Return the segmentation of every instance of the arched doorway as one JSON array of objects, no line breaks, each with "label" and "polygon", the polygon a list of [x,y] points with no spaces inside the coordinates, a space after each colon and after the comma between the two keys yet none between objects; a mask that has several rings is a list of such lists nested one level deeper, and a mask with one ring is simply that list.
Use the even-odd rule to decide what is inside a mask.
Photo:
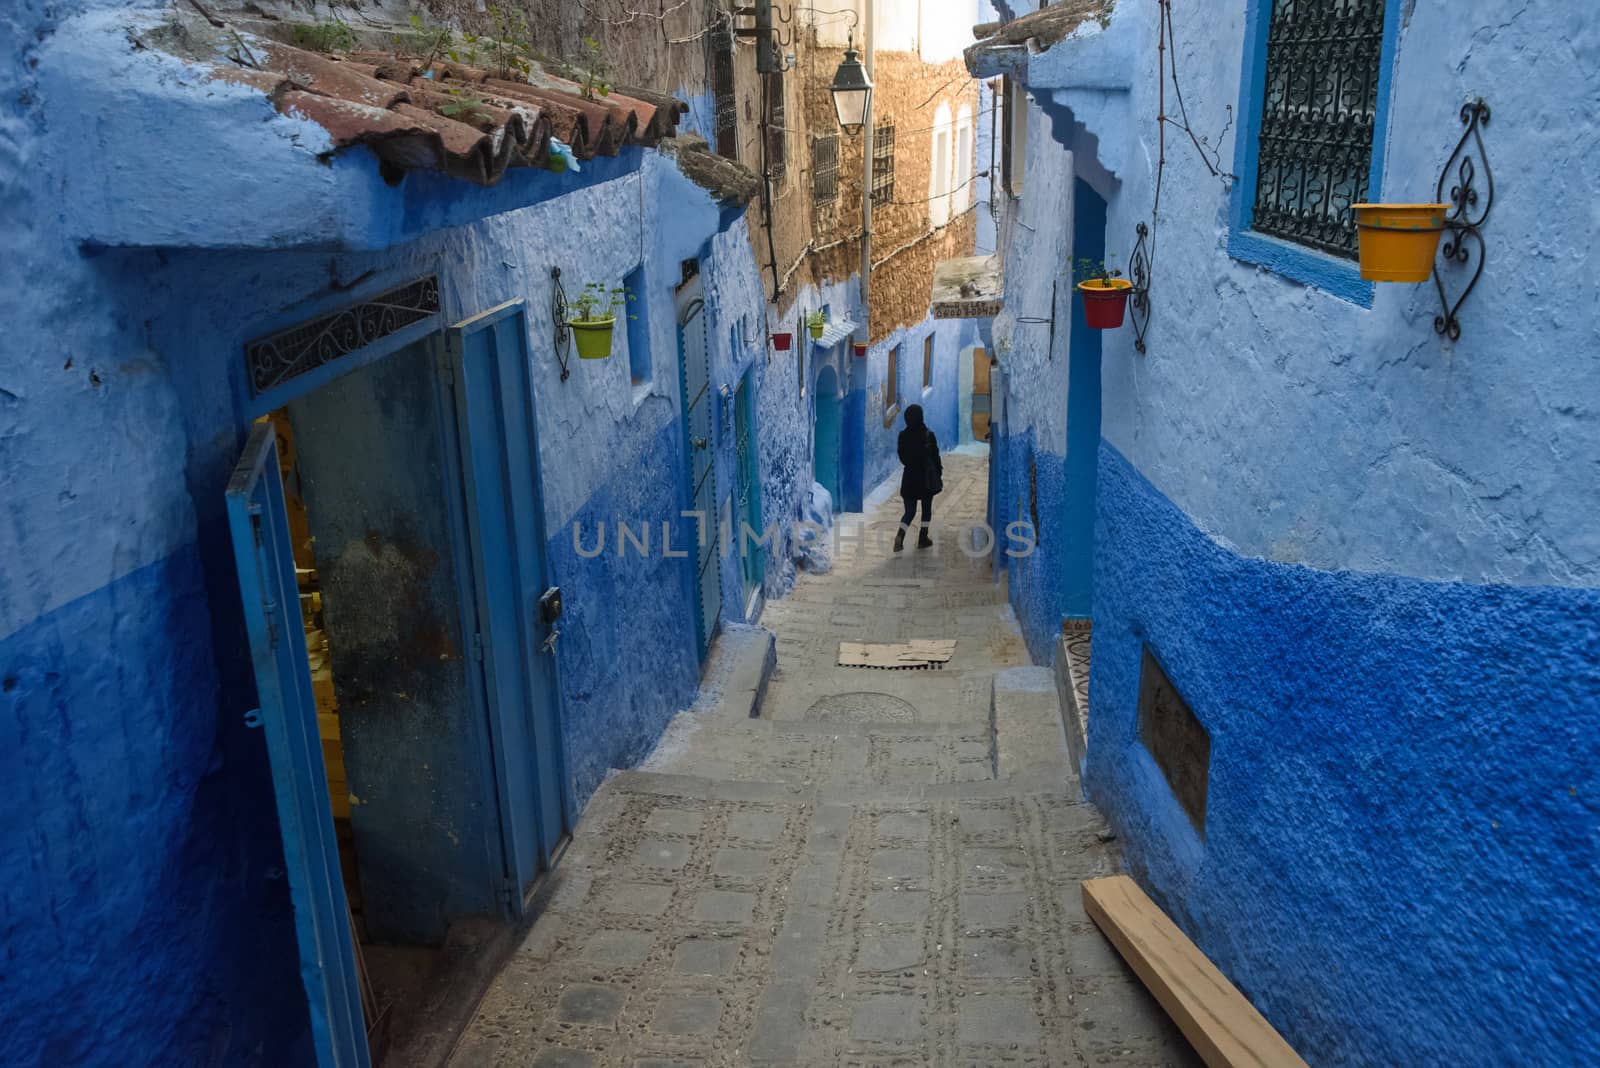
[{"label": "arched doorway", "polygon": [[839,477],[841,438],[841,399],[837,371],[830,365],[824,365],[818,372],[815,387],[815,394],[813,477],[830,494],[835,512],[841,509],[841,490]]}]

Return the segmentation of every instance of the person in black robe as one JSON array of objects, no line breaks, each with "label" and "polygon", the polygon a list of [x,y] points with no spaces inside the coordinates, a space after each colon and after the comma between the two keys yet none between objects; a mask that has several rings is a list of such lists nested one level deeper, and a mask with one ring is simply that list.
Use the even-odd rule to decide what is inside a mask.
[{"label": "person in black robe", "polygon": [[936,435],[925,426],[922,406],[912,403],[904,412],[905,427],[898,436],[898,456],[904,467],[900,490],[904,503],[904,512],[894,544],[894,552],[903,551],[905,535],[920,504],[921,523],[917,548],[925,548],[933,545],[929,532],[933,496],[942,490],[942,461]]}]

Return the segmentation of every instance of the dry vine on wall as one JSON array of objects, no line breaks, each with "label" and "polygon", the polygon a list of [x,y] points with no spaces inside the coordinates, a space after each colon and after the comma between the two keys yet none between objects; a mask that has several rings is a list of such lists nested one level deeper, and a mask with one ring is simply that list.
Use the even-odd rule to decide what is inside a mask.
[{"label": "dry vine on wall", "polygon": [[[1156,240],[1166,157],[1165,144],[1168,125],[1186,135],[1208,172],[1227,189],[1237,176],[1222,167],[1221,146],[1234,122],[1233,105],[1225,105],[1227,118],[1215,139],[1196,132],[1190,122],[1178,73],[1172,14],[1172,0],[1158,0],[1158,154],[1150,224],[1140,222],[1136,228],[1136,242],[1129,261],[1129,276],[1134,288],[1131,301],[1136,351],[1146,352],[1145,339],[1151,314],[1150,290],[1157,244]],[[1170,82],[1177,111],[1175,115],[1167,113],[1167,89]]]}]

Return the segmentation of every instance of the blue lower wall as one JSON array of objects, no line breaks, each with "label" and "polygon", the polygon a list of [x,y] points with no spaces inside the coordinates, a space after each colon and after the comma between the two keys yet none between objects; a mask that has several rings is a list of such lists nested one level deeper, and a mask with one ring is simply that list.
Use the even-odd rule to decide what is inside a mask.
[{"label": "blue lower wall", "polygon": [[[1117,829],[1136,877],[1313,1065],[1567,1065],[1599,1063],[1600,927],[1600,591],[1445,583],[1284,565],[1238,555],[1208,537],[1109,445],[1101,446],[1087,788]],[[1203,842],[1184,815],[1136,732],[1141,649],[1148,644],[1211,736],[1209,797]]]},{"label": "blue lower wall", "polygon": [[[1092,514],[1094,497],[1093,468],[1085,471],[1070,448],[1067,457],[1038,447],[1035,431],[1031,429],[997,437],[992,448],[1004,451],[997,469],[998,519],[996,534],[1003,565],[1007,569],[1009,598],[1034,663],[1051,664],[1063,618],[1088,616],[1089,591],[1083,564],[1094,547],[1084,532],[1083,516]],[[1007,537],[1006,528],[1014,522],[1032,526],[1035,498],[1038,521],[1032,554],[1007,556],[1005,551],[1018,545]]]},{"label": "blue lower wall", "polygon": [[[584,506],[572,522],[581,526],[584,553],[594,553],[601,523],[605,529],[604,551],[590,559],[576,552],[571,525],[547,533],[552,574],[562,587],[565,609],[557,645],[569,789],[579,812],[611,768],[629,768],[646,756],[673,713],[692,704],[700,676],[690,607],[696,525],[678,514],[689,507],[685,497],[680,423],[674,421],[661,428],[652,444],[631,462],[618,465],[611,479]],[[616,523],[620,518],[638,535],[641,520],[650,526],[649,554],[642,557],[631,542],[620,556]],[[661,540],[663,522],[673,523],[672,551],[688,553],[687,558],[665,556]]]},{"label": "blue lower wall", "polygon": [[222,687],[211,659],[212,625],[200,547],[193,544],[46,614],[0,642],[0,931],[6,958],[0,970],[0,1063],[9,1065],[296,1064],[310,1060],[307,1021],[262,735],[242,725],[251,694]]}]

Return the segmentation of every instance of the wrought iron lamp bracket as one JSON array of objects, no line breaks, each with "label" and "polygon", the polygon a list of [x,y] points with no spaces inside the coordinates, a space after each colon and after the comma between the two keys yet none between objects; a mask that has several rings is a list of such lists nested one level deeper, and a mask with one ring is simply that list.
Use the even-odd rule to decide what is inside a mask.
[{"label": "wrought iron lamp bracket", "polygon": [[1134,333],[1135,350],[1141,354],[1146,354],[1146,337],[1152,310],[1150,299],[1152,264],[1148,241],[1150,229],[1143,221],[1136,225],[1136,242],[1129,259],[1129,280],[1133,286],[1129,300],[1130,310],[1129,315]]},{"label": "wrought iron lamp bracket", "polygon": [[553,267],[551,272],[552,282],[552,315],[554,330],[555,353],[560,369],[560,380],[566,382],[570,376],[571,333],[567,298],[560,280],[561,273],[559,267]]},{"label": "wrought iron lamp bracket", "polygon": [[[1481,231],[1489,215],[1494,199],[1494,184],[1481,133],[1490,120],[1490,108],[1482,97],[1462,105],[1459,121],[1466,127],[1441,172],[1436,188],[1435,202],[1452,205],[1444,223],[1449,232],[1440,246],[1432,277],[1442,306],[1434,321],[1435,332],[1453,341],[1460,339],[1461,330],[1458,313],[1482,275],[1486,252],[1485,242]],[[1459,296],[1452,301],[1446,291],[1442,271],[1446,268],[1460,268],[1473,263],[1473,254],[1466,243],[1470,240],[1476,244],[1476,263]],[[1446,201],[1445,188],[1453,173],[1455,178]],[[1478,172],[1481,167],[1483,188],[1480,193]]]}]

